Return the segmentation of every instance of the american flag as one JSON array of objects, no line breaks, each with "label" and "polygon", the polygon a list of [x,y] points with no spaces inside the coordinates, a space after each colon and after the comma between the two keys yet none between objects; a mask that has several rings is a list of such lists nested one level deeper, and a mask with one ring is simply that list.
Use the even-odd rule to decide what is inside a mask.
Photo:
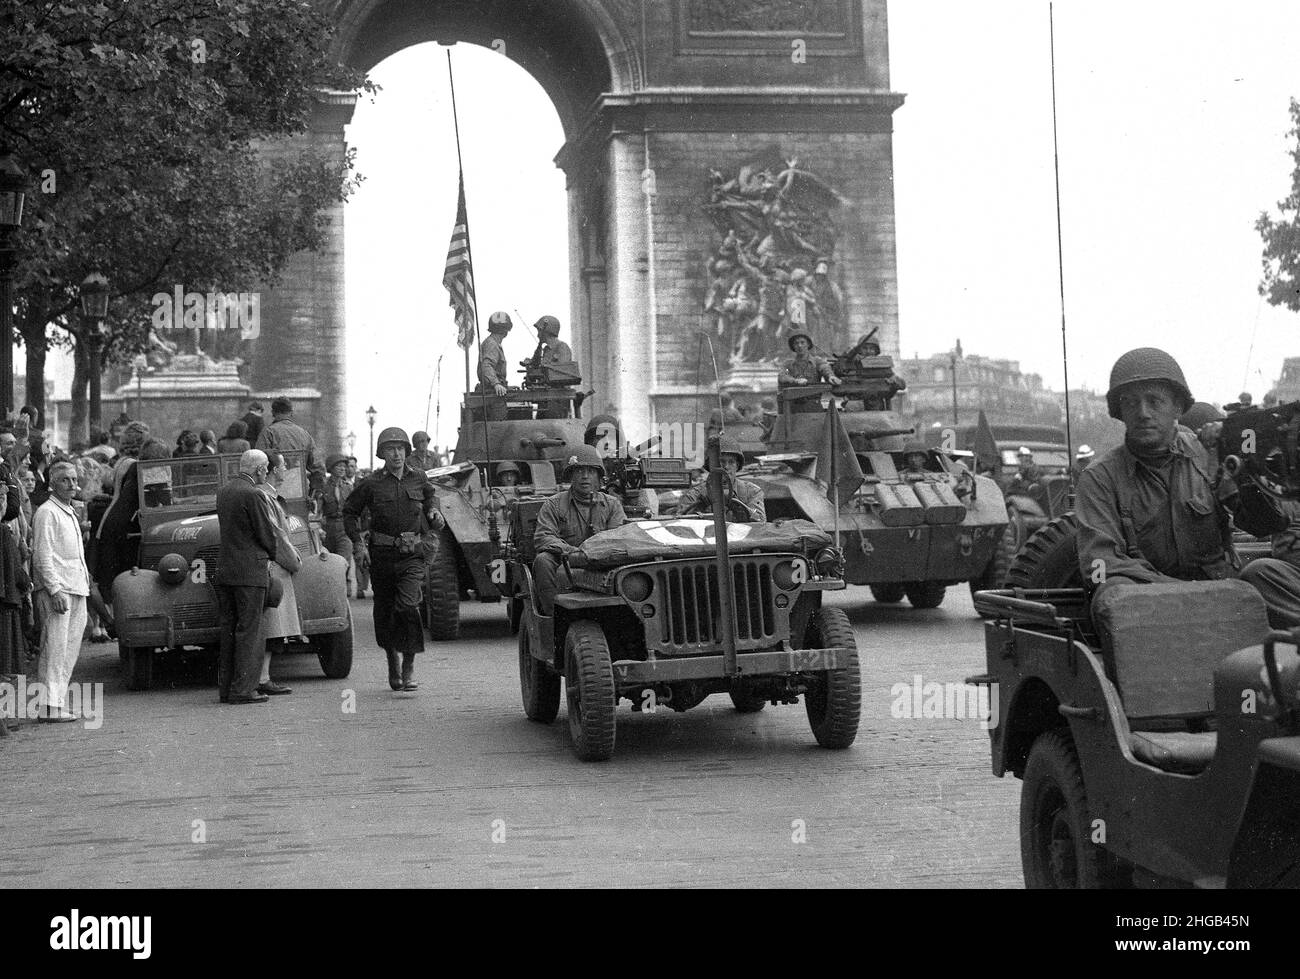
[{"label": "american flag", "polygon": [[449,293],[449,304],[453,308],[458,329],[457,343],[462,349],[469,350],[477,331],[475,297],[463,181],[463,176],[460,182],[458,208],[455,226],[452,234],[446,261],[443,284]]}]

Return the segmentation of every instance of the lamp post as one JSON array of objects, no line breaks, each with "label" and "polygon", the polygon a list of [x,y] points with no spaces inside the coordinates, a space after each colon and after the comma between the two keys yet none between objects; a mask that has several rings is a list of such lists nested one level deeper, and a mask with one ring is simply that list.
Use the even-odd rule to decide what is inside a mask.
[{"label": "lamp post", "polygon": [[107,315],[109,296],[109,281],[103,274],[96,270],[89,273],[81,284],[80,298],[83,320],[83,333],[88,345],[89,395],[88,423],[91,436],[102,427],[101,389],[102,371],[101,355],[104,339],[104,321]]},{"label": "lamp post", "polygon": [[952,396],[953,422],[954,426],[959,425],[958,410],[957,364],[963,356],[960,339],[958,339],[955,347],[950,353],[950,366],[952,386]]},{"label": "lamp post", "polygon": [[377,413],[373,405],[367,409],[366,414],[370,431],[370,470],[374,471],[374,426]]},{"label": "lamp post", "polygon": [[13,325],[12,320],[13,302],[12,289],[14,268],[16,263],[16,233],[21,224],[25,193],[24,175],[11,154],[6,153],[0,160],[0,411],[6,419],[10,414],[14,404]]}]

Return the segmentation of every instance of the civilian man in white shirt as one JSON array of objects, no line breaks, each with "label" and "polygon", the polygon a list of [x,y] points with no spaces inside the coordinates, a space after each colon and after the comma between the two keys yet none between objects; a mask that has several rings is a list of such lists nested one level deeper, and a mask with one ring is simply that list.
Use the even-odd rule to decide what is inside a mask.
[{"label": "civilian man in white shirt", "polygon": [[89,593],[89,575],[84,555],[82,522],[71,504],[78,486],[76,469],[71,463],[61,462],[53,465],[49,472],[51,495],[36,511],[33,522],[32,573],[36,610],[42,622],[42,642],[38,670],[38,678],[45,686],[45,719],[57,722],[76,721],[76,715],[67,710],[65,704],[69,681],[78,656],[87,619],[87,597]]}]

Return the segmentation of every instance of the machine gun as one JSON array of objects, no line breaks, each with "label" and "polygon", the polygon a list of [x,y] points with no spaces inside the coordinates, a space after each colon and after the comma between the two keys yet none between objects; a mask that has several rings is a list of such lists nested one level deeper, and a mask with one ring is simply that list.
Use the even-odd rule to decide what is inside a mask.
[{"label": "machine gun", "polygon": [[627,447],[626,455],[606,458],[606,492],[620,496],[628,517],[641,518],[649,516],[648,508],[641,502],[642,489],[688,489],[692,483],[684,459],[644,455],[662,443],[662,436],[655,436],[638,445]]},{"label": "machine gun", "polygon": [[879,328],[875,327],[846,353],[833,355],[832,371],[843,383],[836,392],[852,400],[863,399],[865,410],[888,410],[893,396],[906,388],[906,383],[894,373],[894,365],[891,357],[865,353],[868,345],[874,343],[874,338]]},{"label": "machine gun", "polygon": [[525,376],[523,386],[524,390],[545,390],[575,386],[582,383],[578,365],[575,361],[547,364],[542,361],[544,341],[539,341],[533,355],[529,360],[521,362]]},{"label": "machine gun", "polygon": [[1222,421],[1216,437],[1212,428],[1201,430],[1201,440],[1217,448],[1223,472],[1234,480],[1241,496],[1236,518],[1237,525],[1255,536],[1266,536],[1286,529],[1291,519],[1280,501],[1300,499],[1300,401],[1268,408],[1258,407],[1236,411]]}]

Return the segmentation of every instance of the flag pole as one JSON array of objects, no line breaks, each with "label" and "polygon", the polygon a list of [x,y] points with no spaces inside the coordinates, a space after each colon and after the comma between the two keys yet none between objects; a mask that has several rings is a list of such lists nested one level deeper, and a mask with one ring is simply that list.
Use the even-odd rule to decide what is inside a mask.
[{"label": "flag pole", "polygon": [[[464,198],[463,164],[455,89],[450,47],[446,50],[453,118],[458,164],[459,187],[460,197]],[[470,356],[468,347],[465,347],[465,388],[468,393],[471,389]],[[472,237],[469,233],[468,220],[468,208],[466,208],[466,245],[467,259],[472,270]],[[476,293],[476,289],[471,297],[475,324],[475,343],[480,344]]]},{"label": "flag pole", "polygon": [[[451,53],[450,47],[446,50],[458,166],[460,199],[464,200],[463,164]],[[483,434],[486,466],[484,476],[485,485],[490,489],[492,485],[491,474],[491,455],[488,422],[489,411],[485,403],[483,410]],[[479,331],[479,318],[477,308],[477,289],[474,288],[471,298],[475,328],[475,343],[479,346],[481,355],[481,341]],[[472,273],[472,236],[469,229],[467,204],[465,210],[466,245],[466,256]],[[468,347],[465,352],[465,380],[467,394],[471,391],[469,354]],[[495,530],[495,513],[489,509],[489,522],[490,536]]]}]

